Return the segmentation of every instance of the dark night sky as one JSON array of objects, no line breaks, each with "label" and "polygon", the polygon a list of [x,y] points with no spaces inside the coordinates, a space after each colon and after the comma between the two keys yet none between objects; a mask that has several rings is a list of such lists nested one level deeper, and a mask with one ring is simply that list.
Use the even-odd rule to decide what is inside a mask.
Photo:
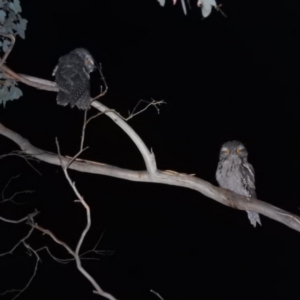
[{"label": "dark night sky", "polygon": [[[109,87],[108,94],[100,101],[124,115],[140,100],[163,99],[167,102],[158,115],[153,108],[128,122],[155,153],[159,169],[169,169],[196,175],[216,185],[215,174],[221,144],[232,139],[242,140],[249,152],[249,159],[256,172],[258,198],[297,214],[300,206],[300,143],[299,90],[300,16],[299,3],[272,1],[227,0],[222,3],[227,19],[215,11],[204,21],[196,7],[187,16],[183,15],[180,4],[161,8],[155,0],[114,0],[59,1],[22,0],[22,16],[29,21],[25,40],[19,39],[6,64],[17,72],[52,80],[52,71],[59,57],[78,47],[86,47],[101,64]],[[245,213],[221,205],[194,191],[177,187],[132,182],[113,178],[70,171],[72,178],[92,210],[92,228],[84,245],[83,250],[91,249],[103,231],[104,235],[99,248],[116,251],[114,255],[100,257],[100,261],[85,261],[84,265],[104,290],[123,300],[159,299],[148,291],[154,289],[167,300],[226,299],[290,299],[299,294],[299,268],[300,234],[272,220],[262,217],[262,227],[254,229],[250,224]],[[18,219],[37,208],[41,213],[35,220],[74,247],[85,223],[85,213],[79,205],[73,203],[75,197],[60,168],[44,163],[33,163],[42,175],[38,174],[20,158],[7,158],[0,161],[0,187],[3,188],[11,176],[22,174],[8,187],[7,196],[21,189],[35,190],[35,194],[26,194],[15,199],[23,205],[1,204],[1,216]],[[34,145],[48,151],[56,152],[55,137],[59,138],[62,154],[71,156],[78,152],[83,118],[82,111],[56,105],[54,93],[38,90],[20,84],[24,94],[22,98],[0,108],[1,123],[25,137]],[[99,299],[92,291],[90,283],[78,273],[73,263],[66,265],[57,264],[45,253],[41,253],[42,263],[33,282],[20,299]],[[86,142],[89,148],[81,157],[134,170],[145,170],[141,155],[128,137],[104,115],[89,124]],[[34,261],[21,246],[14,254],[0,259],[0,291],[24,286],[33,271]],[[0,223],[0,252],[8,251],[29,229],[23,223],[17,226]],[[56,256],[66,258],[67,254],[47,237],[36,232],[28,242],[33,248],[47,245]],[[18,149],[16,145],[0,136],[0,155]],[[99,75],[92,74],[92,95],[99,93]],[[11,295],[1,299],[11,299]]]}]

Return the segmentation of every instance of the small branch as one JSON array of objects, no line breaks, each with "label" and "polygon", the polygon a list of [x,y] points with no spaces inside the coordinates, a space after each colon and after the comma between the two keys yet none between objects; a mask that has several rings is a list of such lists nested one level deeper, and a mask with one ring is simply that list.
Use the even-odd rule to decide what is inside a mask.
[{"label": "small branch", "polygon": [[32,218],[36,216],[36,215],[40,213],[36,210],[36,211],[28,216],[23,218],[19,220],[13,220],[7,219],[5,218],[0,216],[0,220],[1,220],[8,223],[13,223],[15,224],[27,221],[29,217],[33,217]]},{"label": "small branch", "polygon": [[4,253],[0,253],[0,257],[4,256],[8,254],[12,254],[15,249],[21,244],[24,244],[25,246],[25,241],[30,237],[33,231],[33,228],[31,228],[27,235],[23,238],[9,251]]},{"label": "small branch", "polygon": [[187,11],[186,6],[184,0],[181,0],[182,8],[185,15],[187,14]]},{"label": "small branch", "polygon": [[14,297],[11,299],[14,300],[22,294],[30,285],[36,275],[38,266],[38,263],[41,261],[39,256],[38,253],[27,244],[24,241],[24,246],[32,253],[36,256],[36,261],[34,270],[32,275],[29,279],[29,280],[23,289],[19,290],[20,291],[16,290],[14,291],[18,291],[18,294]]},{"label": "small branch", "polygon": [[[160,112],[158,106],[162,104],[166,104],[167,103],[163,100],[159,101],[152,100],[151,102],[143,100],[140,100],[134,108],[132,112],[130,113],[129,111],[129,117],[125,119],[127,121],[139,114],[140,114],[145,111],[151,106],[154,106],[157,111],[158,115]],[[141,104],[139,103],[147,103],[147,106],[144,108],[136,112],[137,107]]]},{"label": "small branch", "polygon": [[83,267],[82,267],[80,258],[77,254],[77,253],[72,250],[66,243],[58,239],[51,231],[40,226],[35,223],[34,224],[32,219],[28,223],[31,227],[36,229],[47,235],[49,235],[53,240],[53,241],[62,246],[73,256],[76,262],[78,270],[89,280],[96,290],[98,294],[110,300],[117,300],[113,296],[108,293],[104,292],[93,278],[87,273]]},{"label": "small branch", "polygon": [[[33,253],[36,257],[36,261],[34,270],[32,275],[29,279],[29,280],[23,289],[14,289],[8,290],[0,294],[0,296],[4,296],[5,294],[12,293],[18,293],[11,299],[13,300],[20,296],[30,285],[32,281],[36,275],[38,266],[38,263],[41,261],[37,251],[36,251],[23,241],[23,245],[28,249],[30,254]],[[32,227],[31,230],[34,230]]]},{"label": "small branch", "polygon": [[[80,248],[88,231],[89,231],[91,224],[90,209],[86,202],[85,202],[83,198],[78,191],[75,185],[75,182],[72,182],[71,178],[69,177],[68,170],[70,163],[66,166],[64,168],[64,166],[61,159],[60,160],[61,164],[64,173],[67,180],[69,184],[72,188],[75,194],[78,198],[78,202],[80,202],[84,207],[86,211],[87,217],[87,224],[81,235],[75,251],[75,256],[79,256],[79,254]],[[59,157],[60,159],[61,158],[60,150],[58,141],[56,139],[56,143]],[[80,155],[82,151],[79,151],[74,157],[72,161],[78,156]]]},{"label": "small branch", "polygon": [[74,261],[74,258],[64,259],[57,258],[57,257],[53,255],[47,246],[45,246],[35,250],[37,252],[41,252],[39,251],[45,250],[51,258],[57,262],[62,264],[66,264],[70,262],[70,261]]},{"label": "small branch", "polygon": [[104,76],[102,70],[102,66],[100,62],[99,67],[99,72],[101,76],[102,80],[104,84],[104,91],[101,85],[100,90],[100,94],[92,99],[92,101],[99,99],[99,98],[104,96],[107,92],[108,90],[108,86],[106,82],[106,80]]},{"label": "small branch", "polygon": [[[75,252],[64,242],[60,240],[49,230],[45,229],[33,222],[33,218],[30,218],[28,222],[27,222],[31,227],[36,229],[48,235],[58,244],[64,247],[75,259],[78,270],[88,279],[95,289],[94,293],[95,293],[110,300],[117,300],[112,295],[102,290],[101,288],[91,275],[82,267],[80,254],[80,249],[85,238],[90,228],[91,224],[90,208],[89,207],[80,194],[75,186],[75,183],[71,181],[68,172],[68,168],[74,160],[82,151],[79,152],[75,157],[70,160],[68,164],[64,164],[64,163],[61,157],[59,144],[56,138],[57,149],[58,151],[58,157],[66,178],[79,200],[78,200],[84,207],[86,211],[87,219],[87,223],[80,237],[76,247]],[[50,251],[46,248],[48,252],[51,256]],[[58,261],[57,259],[54,260]]]},{"label": "small branch", "polygon": [[[118,126],[122,128],[133,141],[138,148],[143,157],[144,161],[145,161],[146,167],[150,175],[154,174],[156,170],[156,164],[154,155],[151,153],[142,140],[135,132],[122,118],[102,104],[97,101],[95,101],[90,104],[94,107],[104,113],[114,121]],[[30,86],[45,90],[58,92],[58,88],[54,82],[49,81],[41,79],[26,75],[20,75],[14,72],[8,67],[3,65],[0,69],[1,69],[10,76],[16,80],[18,80]],[[94,99],[99,98],[101,94]]]},{"label": "small branch", "polygon": [[87,149],[89,148],[87,147],[83,149],[78,152],[69,162],[66,167],[67,170],[71,164],[76,160],[79,155]]},{"label": "small branch", "polygon": [[99,255],[103,255],[108,253],[109,255],[113,253],[114,253],[114,251],[106,250],[96,250],[96,249],[101,241],[103,237],[104,231],[103,231],[100,237],[97,242],[93,248],[93,249],[87,251],[81,254],[80,257],[82,257],[87,254],[91,253],[95,253]]},{"label": "small branch", "polygon": [[85,135],[86,128],[89,122],[94,119],[101,115],[103,115],[103,113],[101,112],[96,114],[92,116],[87,120],[86,121],[87,117],[87,110],[85,110],[84,119],[84,121],[82,131],[81,143],[80,148],[81,153],[83,148],[84,143]]},{"label": "small branch", "polygon": [[84,113],[84,121],[82,129],[82,135],[81,137],[80,150],[78,151],[82,151],[84,143],[85,135],[86,124],[87,124],[86,120],[87,116],[87,110],[88,112],[87,108]]},{"label": "small branch", "polygon": [[58,239],[51,231],[40,226],[35,223],[33,223],[33,220],[31,220],[26,223],[31,226],[31,227],[40,231],[44,234],[49,235],[53,240],[53,241],[62,246],[73,256],[75,255],[74,251],[64,242]]},{"label": "small branch", "polygon": [[1,159],[12,156],[16,156],[24,159],[29,166],[40,175],[42,174],[30,163],[30,159],[31,160],[39,162],[39,160],[29,155],[27,155],[21,151],[13,151],[9,153],[4,155],[1,155],[0,158]]},{"label": "small branch", "polygon": [[150,292],[156,295],[160,300],[164,300],[159,293],[155,292],[154,290],[150,290]]},{"label": "small branch", "polygon": [[151,153],[143,141],[138,135],[120,116],[113,112],[104,105],[101,103],[96,101],[92,103],[92,106],[104,113],[116,123],[120,128],[126,132],[126,133],[132,140],[139,150],[142,156],[146,165],[147,171],[149,172],[150,176],[154,175],[157,169],[155,159],[153,153]]},{"label": "small branch", "polygon": [[0,201],[0,204],[5,202],[9,202],[10,201],[16,204],[19,204],[12,200],[18,195],[21,194],[30,193],[34,193],[34,191],[28,190],[27,190],[16,192],[9,198],[5,198],[4,195],[4,193],[7,188],[13,179],[15,179],[19,177],[20,175],[20,174],[18,175],[10,178],[10,179],[2,191],[2,201]]}]

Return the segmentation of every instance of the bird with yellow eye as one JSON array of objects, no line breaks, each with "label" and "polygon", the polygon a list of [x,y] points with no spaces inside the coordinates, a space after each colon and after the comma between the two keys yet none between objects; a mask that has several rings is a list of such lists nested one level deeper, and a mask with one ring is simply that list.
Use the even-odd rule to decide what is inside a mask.
[{"label": "bird with yellow eye", "polygon": [[[251,197],[256,198],[255,178],[253,166],[248,162],[248,153],[245,147],[241,142],[235,141],[231,141],[224,144],[221,148],[217,170],[216,174],[216,178],[220,186],[241,195],[251,198]],[[260,217],[258,213],[250,211],[247,211],[248,217],[251,223],[255,228],[257,223],[261,225]]]},{"label": "bird with yellow eye", "polygon": [[96,68],[93,57],[91,55],[86,49],[82,48],[78,48],[65,55],[60,58],[58,63],[54,70],[52,75],[55,76],[55,81],[59,89],[57,97],[57,104],[64,106],[70,104],[72,108],[76,106],[80,109],[85,110],[89,108],[91,103],[90,90],[90,73]]}]

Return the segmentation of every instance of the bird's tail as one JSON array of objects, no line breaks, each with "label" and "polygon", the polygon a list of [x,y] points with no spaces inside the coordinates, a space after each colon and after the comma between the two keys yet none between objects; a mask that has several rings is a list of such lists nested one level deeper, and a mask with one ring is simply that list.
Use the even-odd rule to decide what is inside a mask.
[{"label": "bird's tail", "polygon": [[91,103],[90,92],[89,90],[86,90],[81,96],[79,99],[72,99],[71,104],[71,106],[75,106],[75,105],[80,109],[85,110],[89,108]]},{"label": "bird's tail", "polygon": [[249,211],[247,211],[248,217],[250,221],[251,225],[252,224],[255,228],[257,223],[261,225],[261,222],[259,214],[255,212]]},{"label": "bird's tail", "polygon": [[57,97],[57,104],[64,106],[68,105],[71,101],[70,96],[69,94],[61,90],[59,90]]}]

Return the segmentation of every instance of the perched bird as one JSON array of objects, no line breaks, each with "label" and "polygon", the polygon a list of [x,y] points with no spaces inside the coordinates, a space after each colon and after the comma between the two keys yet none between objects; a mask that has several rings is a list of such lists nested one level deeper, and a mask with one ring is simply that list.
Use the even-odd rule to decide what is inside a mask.
[{"label": "perched bird", "polygon": [[[231,141],[222,145],[220,153],[219,161],[216,174],[216,178],[218,182],[221,187],[232,191],[243,196],[256,198],[254,169],[247,159],[248,153],[245,147],[241,142],[235,141]],[[261,224],[260,218],[258,213],[247,210],[249,221],[255,228],[257,223]]]},{"label": "perched bird", "polygon": [[82,48],[77,48],[68,54],[63,56],[59,60],[59,62],[55,68],[52,75],[55,76],[55,81],[59,89],[57,97],[57,104],[64,106],[70,104],[72,108],[76,105],[80,109],[87,109],[90,105],[91,102],[90,97],[90,77],[89,73],[93,71],[95,67],[94,60],[90,53],[86,49]]}]

